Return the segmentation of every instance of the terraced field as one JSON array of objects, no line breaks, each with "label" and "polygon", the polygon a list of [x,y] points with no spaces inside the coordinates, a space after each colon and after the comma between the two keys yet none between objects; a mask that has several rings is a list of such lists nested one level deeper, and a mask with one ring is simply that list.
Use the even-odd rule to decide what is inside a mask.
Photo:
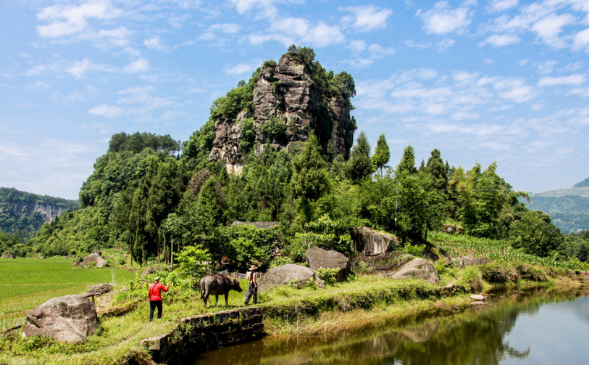
[{"label": "terraced field", "polygon": [[57,258],[41,259],[0,259],[0,329],[9,328],[23,323],[27,311],[48,300],[55,297],[85,292],[89,285],[108,282],[118,283],[127,281],[132,279],[134,275],[124,270],[107,268],[101,269],[90,269],[72,268],[70,259]]}]

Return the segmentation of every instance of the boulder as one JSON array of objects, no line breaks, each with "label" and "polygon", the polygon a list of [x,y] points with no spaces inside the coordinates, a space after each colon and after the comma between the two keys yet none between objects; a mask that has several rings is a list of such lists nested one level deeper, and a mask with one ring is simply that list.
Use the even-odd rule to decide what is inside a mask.
[{"label": "boulder", "polygon": [[439,277],[438,273],[432,264],[428,260],[417,258],[402,266],[399,271],[390,276],[391,279],[409,279],[414,278],[421,279],[429,283],[434,284],[439,284]]},{"label": "boulder", "polygon": [[485,301],[485,297],[483,295],[477,294],[475,294],[470,296],[471,299],[477,301]]},{"label": "boulder", "polygon": [[310,269],[315,273],[319,268],[334,269],[338,269],[339,271],[337,278],[338,281],[344,280],[350,268],[349,259],[343,254],[333,250],[325,250],[316,246],[306,251],[306,258]]},{"label": "boulder", "polygon": [[372,256],[385,254],[395,246],[400,244],[401,240],[394,235],[374,230],[367,227],[352,227],[350,231],[354,246],[357,253],[367,256]]},{"label": "boulder", "polygon": [[88,299],[81,296],[72,295],[62,297],[54,298],[44,303],[30,311],[27,316],[24,326],[24,332],[26,336],[42,336],[51,337],[59,341],[63,341],[72,344],[86,341],[88,336],[95,334],[99,324],[94,303]]},{"label": "boulder", "polygon": [[109,283],[105,283],[103,284],[99,284],[91,286],[88,290],[83,296],[87,296],[86,297],[90,296],[101,295],[107,293],[111,291],[113,287],[113,285]]},{"label": "boulder", "polygon": [[259,291],[263,292],[269,289],[269,288],[291,283],[294,280],[297,285],[302,285],[312,279],[313,279],[315,285],[321,288],[326,288],[322,280],[315,276],[314,272],[310,269],[306,267],[294,264],[287,264],[274,268],[263,275],[258,282]]},{"label": "boulder", "polygon": [[80,264],[81,266],[85,268],[92,262],[96,263],[95,267],[100,268],[102,268],[106,262],[100,255],[96,253],[92,253],[86,257]]}]

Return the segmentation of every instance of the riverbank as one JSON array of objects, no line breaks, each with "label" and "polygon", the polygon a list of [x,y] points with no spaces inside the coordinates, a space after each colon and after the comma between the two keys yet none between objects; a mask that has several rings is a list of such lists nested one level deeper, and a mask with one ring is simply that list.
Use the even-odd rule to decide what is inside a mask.
[{"label": "riverbank", "polygon": [[[474,292],[498,290],[507,287],[518,289],[537,287],[554,287],[568,290],[580,287],[580,283],[568,277],[566,270],[555,270],[544,268],[535,268],[537,275],[531,276],[532,280],[520,278],[500,284],[487,282],[482,272],[498,267],[496,263],[479,267],[472,267],[441,274],[443,286],[430,284],[417,280],[396,281],[369,275],[353,277],[350,281],[333,285],[324,290],[309,286],[299,289],[287,286],[276,288],[260,295],[260,307],[266,332],[271,335],[329,333],[387,318],[411,318],[425,314],[432,310],[441,311],[469,305],[469,294]],[[135,309],[125,314],[101,319],[101,328],[98,334],[89,338],[88,342],[76,345],[69,345],[42,338],[22,338],[17,332],[0,339],[0,363],[15,364],[29,363],[82,364],[151,364],[150,353],[140,343],[143,339],[160,336],[172,332],[185,317],[226,310],[225,306],[205,308],[199,298],[198,293],[179,289],[172,289],[164,298],[164,318],[151,323],[147,321],[149,313],[147,301],[140,301]],[[231,292],[229,299],[230,308],[242,308],[243,293]],[[123,295],[125,301],[113,303],[113,306],[121,306],[139,299]],[[135,288],[138,293],[143,292],[143,288]],[[447,281],[455,281],[450,286]],[[243,280],[241,286],[246,287]]]}]

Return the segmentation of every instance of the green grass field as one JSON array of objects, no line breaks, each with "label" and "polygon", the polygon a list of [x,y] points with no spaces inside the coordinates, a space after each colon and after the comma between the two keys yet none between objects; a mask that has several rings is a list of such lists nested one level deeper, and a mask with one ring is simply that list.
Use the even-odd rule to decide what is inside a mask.
[{"label": "green grass field", "polygon": [[132,279],[135,275],[124,270],[106,268],[102,269],[90,269],[72,268],[70,259],[57,258],[41,259],[28,259],[6,259],[0,260],[0,276],[2,280],[0,284],[0,328],[7,328],[23,323],[27,311],[52,298],[67,295],[84,293],[89,285],[101,283],[121,283]]}]

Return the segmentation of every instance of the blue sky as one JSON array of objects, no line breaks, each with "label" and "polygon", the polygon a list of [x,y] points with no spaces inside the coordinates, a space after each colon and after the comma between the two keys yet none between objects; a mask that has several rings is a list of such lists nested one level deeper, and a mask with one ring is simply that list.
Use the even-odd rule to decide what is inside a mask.
[{"label": "blue sky", "polygon": [[207,120],[211,103],[242,80],[247,80],[264,59],[278,60],[290,44],[312,47],[323,67],[339,72],[346,69],[356,80],[357,95],[353,100],[359,131],[366,131],[373,146],[381,132],[385,132],[391,151],[390,165],[396,166],[406,145],[414,146],[417,160],[426,159],[435,147],[450,164],[470,169],[477,161],[485,167],[496,160],[499,174],[517,189],[532,192],[569,187],[587,177],[589,164],[588,127],[588,0],[561,0],[371,1],[236,0],[222,1],[176,0],[136,0],[26,1],[0,0],[0,185],[37,193],[76,199],[82,182],[92,173],[94,160],[105,153],[112,133],[143,131],[169,135],[183,142]]}]

